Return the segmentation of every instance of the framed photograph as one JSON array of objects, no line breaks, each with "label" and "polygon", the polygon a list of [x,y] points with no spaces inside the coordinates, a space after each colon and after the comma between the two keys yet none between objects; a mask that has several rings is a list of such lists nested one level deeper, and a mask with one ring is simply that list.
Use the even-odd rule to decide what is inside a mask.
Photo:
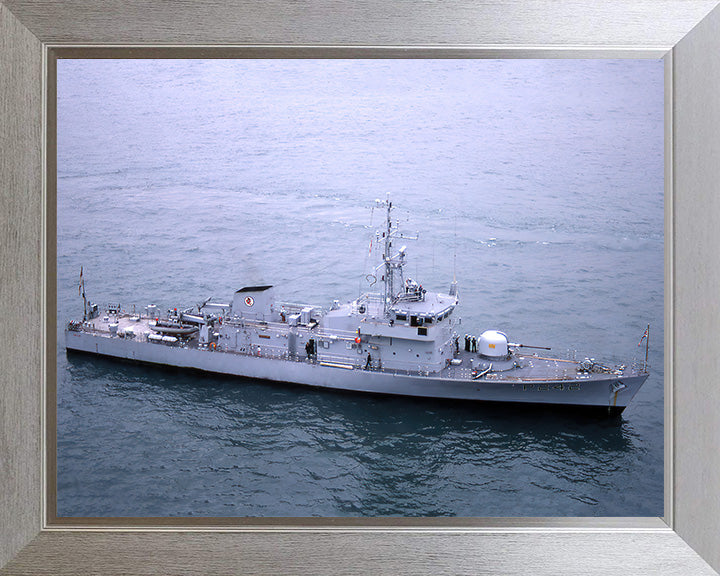
[{"label": "framed photograph", "polygon": [[57,159],[57,392],[57,521],[99,517],[397,517],[655,517],[663,515],[664,60],[660,59],[64,59],[58,50],[57,71]]},{"label": "framed photograph", "polygon": [[[718,506],[704,480],[717,472],[717,455],[712,449],[717,417],[708,409],[719,393],[703,385],[712,372],[704,358],[712,357],[717,346],[712,336],[718,310],[705,296],[713,291],[719,272],[695,248],[698,245],[712,245],[716,232],[712,223],[712,209],[716,206],[712,195],[713,167],[698,169],[697,160],[709,156],[716,134],[708,126],[716,126],[720,120],[715,104],[708,96],[718,81],[716,65],[708,55],[716,37],[718,11],[710,12],[713,4],[695,3],[690,11],[678,10],[673,19],[664,13],[657,29],[644,34],[642,28],[631,25],[604,37],[601,31],[588,39],[588,49],[531,48],[548,44],[547,32],[529,33],[518,23],[518,38],[502,49],[502,36],[490,24],[486,33],[460,27],[458,41],[474,38],[477,45],[494,45],[490,48],[427,48],[427,44],[442,44],[449,41],[449,30],[440,23],[419,34],[430,42],[421,43],[414,27],[399,31],[390,43],[409,48],[388,49],[380,47],[388,42],[388,29],[375,17],[367,37],[348,30],[345,37],[334,38],[335,31],[328,39],[336,47],[308,48],[303,46],[321,37],[321,31],[311,26],[283,41],[277,38],[283,28],[279,23],[253,29],[255,19],[261,20],[265,9],[248,9],[239,36],[233,34],[219,16],[214,21],[214,33],[204,23],[193,31],[195,38],[212,38],[212,43],[249,45],[245,47],[227,48],[229,54],[243,51],[243,63],[218,55],[211,48],[158,47],[157,49],[83,47],[78,39],[90,37],[79,32],[77,24],[87,14],[70,10],[59,22],[68,23],[64,32],[60,24],[49,24],[46,14],[40,15],[22,1],[0,6],[3,34],[11,48],[0,62],[4,69],[19,79],[3,89],[3,102],[8,102],[9,120],[4,131],[15,142],[1,178],[17,193],[3,200],[8,248],[3,251],[3,268],[20,271],[7,290],[2,306],[7,310],[8,325],[18,326],[16,319],[29,314],[36,319],[37,339],[27,338],[32,332],[14,331],[25,339],[9,339],[13,343],[4,353],[8,358],[6,375],[11,390],[24,386],[19,396],[9,392],[6,410],[9,433],[3,456],[11,465],[5,473],[10,487],[3,507],[3,525],[14,527],[2,549],[2,564],[11,561],[10,570],[35,570],[52,558],[58,571],[85,572],[105,568],[133,572],[151,554],[156,571],[181,571],[191,561],[195,570],[212,571],[211,565],[222,571],[237,569],[241,561],[246,572],[286,572],[340,571],[349,549],[353,564],[359,572],[386,570],[392,565],[394,572],[476,571],[521,573],[526,554],[537,557],[548,572],[568,569],[569,564],[586,567],[602,565],[603,572],[672,573],[680,561],[685,571],[712,574],[719,560],[713,556],[713,536],[717,528]],[[295,113],[286,117],[302,136],[293,161],[310,168],[315,161],[328,178],[320,194],[307,194],[317,182],[294,184],[284,181],[290,204],[301,206],[305,217],[283,213],[282,206],[253,206],[261,197],[241,188],[235,170],[242,168],[246,176],[255,179],[253,189],[264,179],[278,181],[278,163],[263,163],[267,152],[255,149],[255,161],[237,167],[233,161],[248,157],[248,149],[242,152],[219,148],[212,157],[202,158],[195,143],[190,145],[195,154],[189,151],[185,157],[174,158],[161,148],[183,131],[180,117],[172,117],[172,109],[160,107],[143,109],[140,101],[134,103],[148,118],[146,125],[152,127],[142,140],[127,138],[125,148],[122,131],[106,130],[105,134],[117,134],[112,141],[94,140],[92,147],[78,147],[83,122],[65,123],[73,127],[64,142],[62,123],[78,114],[95,127],[103,121],[125,121],[128,118],[107,116],[104,113],[120,108],[105,105],[104,96],[116,105],[131,84],[130,76],[138,72],[111,67],[139,62],[146,79],[156,80],[164,74],[162,67],[194,57],[199,66],[201,81],[211,85],[229,72],[252,83],[252,78],[262,78],[261,84],[278,89],[278,85],[292,77],[293,71],[282,67],[298,63],[311,67],[317,59],[327,59],[327,66],[301,71],[308,81],[315,74],[321,83],[311,90],[312,82],[307,84],[314,100],[323,92],[318,86],[329,87],[327,70],[334,71],[338,87],[347,99],[357,94],[343,93],[351,79],[341,75],[349,73],[343,68],[346,59],[385,67],[397,87],[407,80],[408,73],[388,68],[401,62],[415,63],[416,68],[436,64],[432,70],[415,70],[414,85],[422,85],[421,78],[467,73],[465,66],[487,64],[491,56],[496,65],[502,67],[504,58],[529,58],[515,62],[521,67],[547,61],[556,65],[564,62],[559,57],[602,57],[591,60],[580,83],[591,93],[594,73],[620,59],[618,65],[632,67],[633,58],[644,58],[628,75],[628,83],[642,83],[640,68],[655,64],[654,82],[665,86],[665,103],[659,105],[649,93],[635,110],[662,110],[665,122],[664,179],[664,236],[659,224],[663,221],[657,197],[652,201],[650,191],[657,188],[662,160],[658,164],[658,146],[652,150],[657,164],[652,169],[643,163],[649,158],[640,154],[640,149],[617,144],[617,133],[601,128],[596,135],[597,141],[607,138],[607,149],[626,155],[624,169],[613,170],[611,177],[626,185],[630,179],[639,201],[648,203],[642,213],[631,212],[624,221],[622,217],[613,220],[619,228],[607,234],[603,251],[634,252],[632,267],[646,272],[642,277],[654,279],[646,300],[635,294],[621,304],[629,308],[624,318],[603,317],[603,331],[612,330],[618,319],[627,327],[641,316],[655,315],[649,321],[640,323],[640,329],[627,339],[630,348],[655,333],[645,331],[646,324],[664,323],[664,350],[656,352],[656,378],[664,381],[664,479],[661,478],[658,449],[663,423],[660,411],[663,396],[637,397],[638,411],[646,410],[654,422],[655,449],[642,443],[635,457],[643,465],[645,471],[628,484],[624,494],[615,503],[593,502],[579,490],[575,505],[558,512],[562,516],[576,514],[584,518],[547,518],[554,510],[573,500],[571,486],[566,486],[556,501],[540,508],[534,503],[523,507],[522,498],[514,501],[519,519],[475,519],[481,507],[474,509],[469,501],[448,497],[424,497],[420,491],[397,506],[397,499],[377,499],[370,507],[367,500],[338,497],[341,507],[318,501],[315,508],[297,508],[299,501],[292,489],[282,488],[282,482],[274,485],[281,491],[274,495],[262,490],[250,496],[258,506],[223,513],[212,506],[245,500],[249,493],[224,486],[212,486],[220,498],[204,498],[199,494],[189,507],[184,502],[172,509],[158,507],[172,487],[161,485],[143,492],[149,496],[145,507],[132,507],[137,501],[132,475],[124,478],[128,484],[113,487],[116,505],[104,514],[101,509],[108,503],[92,499],[103,479],[100,477],[86,476],[83,495],[81,467],[73,475],[54,469],[53,464],[70,469],[83,459],[72,454],[76,447],[54,442],[54,432],[63,428],[63,409],[56,411],[54,393],[43,398],[48,382],[56,382],[60,390],[64,366],[55,364],[58,323],[64,326],[64,318],[58,318],[70,306],[63,284],[72,283],[70,292],[83,297],[83,288],[91,288],[91,270],[104,265],[103,278],[108,278],[108,269],[117,272],[117,284],[105,283],[110,298],[122,298],[111,290],[121,290],[132,277],[132,267],[120,266],[115,258],[123,252],[123,243],[140,240],[149,247],[144,255],[133,252],[131,257],[140,259],[138,266],[178,275],[174,284],[182,284],[182,278],[203,278],[190,286],[206,292],[197,296],[201,304],[212,292],[215,281],[232,268],[228,263],[238,260],[245,264],[243,274],[221,279],[228,296],[238,288],[264,286],[264,282],[285,283],[291,298],[300,297],[300,287],[331,300],[331,293],[318,291],[318,274],[332,287],[347,284],[348,279],[357,284],[358,278],[340,267],[331,270],[330,262],[325,262],[334,255],[331,245],[333,238],[343,237],[341,246],[352,246],[351,237],[367,235],[375,223],[363,222],[363,217],[355,212],[390,205],[378,192],[393,182],[373,179],[363,195],[342,197],[330,182],[338,178],[357,179],[362,169],[339,131],[331,144],[337,165],[327,154],[306,155],[313,142],[329,136],[325,129],[320,137],[308,133],[311,123],[303,127],[303,115],[330,111],[340,97],[333,98],[330,90],[324,106],[295,108]],[[411,231],[419,230],[418,253],[423,263],[412,272],[418,279],[434,272],[447,279],[452,271],[458,278],[458,259],[462,270],[478,265],[476,259],[463,261],[469,242],[497,264],[498,246],[505,243],[505,256],[516,250],[541,251],[553,241],[544,239],[546,235],[534,233],[528,221],[533,219],[524,217],[525,224],[516,227],[516,234],[501,237],[493,229],[506,228],[513,211],[485,210],[479,223],[467,223],[467,210],[454,209],[461,222],[451,222],[442,210],[426,210],[432,196],[415,195],[424,184],[428,190],[442,186],[442,179],[433,178],[433,160],[441,152],[436,139],[428,149],[425,163],[415,158],[408,162],[407,152],[395,157],[402,145],[413,148],[405,138],[388,147],[384,154],[370,149],[364,157],[377,165],[366,166],[368,174],[381,173],[387,178],[406,183],[410,172],[426,172],[410,190],[401,194],[411,200],[404,219]],[[272,244],[273,240],[260,235],[272,233],[258,214],[276,213],[287,225],[284,231],[296,238],[310,238],[308,246],[277,242],[282,249],[273,254],[271,268],[279,280],[264,278],[267,272],[253,271],[253,259],[268,258],[252,241],[229,249],[223,233],[235,220],[246,218],[245,227],[254,231],[259,243]],[[207,458],[207,446],[212,443],[212,410],[229,404],[231,410],[249,411],[261,408],[253,398],[228,398],[232,386],[218,382],[205,390],[205,416],[195,413],[179,425],[189,425],[198,418],[207,418],[199,427],[209,433],[198,439],[196,454]],[[102,199],[91,195],[105,184],[92,183],[92,177],[103,177],[96,170],[73,172],[79,157],[91,161],[111,157],[121,163],[124,151],[135,170],[121,175],[122,184],[115,194]],[[107,381],[101,384],[105,393],[122,403],[130,400],[127,384],[143,386],[142,376],[132,368],[106,368]],[[193,190],[202,189],[206,207],[178,206],[178,198],[192,198],[187,192],[175,189],[176,183],[162,177],[163,169],[168,175],[184,169],[200,178],[193,183]],[[122,17],[132,32],[119,44],[136,45],[141,40],[166,44],[171,37],[150,30],[139,32],[130,13]],[[74,78],[90,79],[86,91],[76,91],[75,100],[85,104],[74,109],[62,90],[76,90],[78,85],[62,84],[62,74],[71,70],[72,65],[89,67]],[[102,415],[76,412],[78,408],[92,404],[89,395],[64,407],[90,425],[83,432],[83,442],[103,432],[91,426],[103,419]],[[95,241],[83,245],[82,209],[85,208],[94,225],[106,212],[103,226],[88,226],[87,235],[106,235],[111,257],[104,259]],[[265,92],[266,101],[254,109],[250,93],[227,94],[228,102],[241,100],[248,106],[242,111],[244,121],[279,99],[278,92]],[[220,270],[208,272],[193,269],[192,250],[210,250],[220,255]],[[135,199],[152,196],[160,207],[154,222],[160,223],[169,216],[176,224],[171,229],[149,225],[146,213],[151,205],[135,204],[126,200],[134,194]],[[160,289],[163,307],[173,311],[169,301],[172,291],[159,276],[140,288],[148,305],[154,297],[147,288]],[[453,123],[429,121],[423,128],[435,128],[446,150],[459,149],[450,136],[461,137],[457,130],[442,130]],[[220,173],[224,182],[202,188],[202,167],[219,161],[227,170]],[[492,298],[499,288],[490,284],[478,290],[478,278],[483,277],[476,269],[465,291],[474,297]],[[625,93],[620,106],[604,111],[619,115],[618,127],[627,128],[633,122],[625,113],[632,108],[632,91]],[[537,165],[537,176],[542,188],[552,189],[560,173],[553,165]],[[613,450],[632,453],[641,434],[626,430],[617,438]],[[382,422],[387,421],[379,412],[375,414],[376,424],[357,431],[379,449]],[[91,390],[92,382],[84,392],[82,372],[86,367],[81,359],[64,372],[75,377],[73,392],[81,395]],[[31,296],[43,303],[41,308],[23,308],[17,296],[20,283],[32,284]],[[103,25],[113,20],[110,13],[95,17],[95,43],[117,43],[112,35],[103,35]],[[604,292],[614,284],[609,282],[584,309],[595,318],[606,306],[601,300],[613,298]],[[618,273],[614,283],[624,293],[638,285],[622,284],[627,272],[619,270],[616,261],[608,260],[604,273]],[[494,180],[497,189],[511,189],[507,179],[518,174],[486,172],[481,178]],[[198,242],[196,237],[182,229],[196,221],[216,242]],[[308,226],[307,214],[315,221],[327,216],[323,231],[315,236],[302,235],[302,229]],[[505,261],[507,277],[519,277],[518,288],[528,293],[532,280],[523,280],[523,272]],[[455,206],[463,206],[468,190],[445,188],[443,199],[452,198]],[[247,210],[234,213],[223,194],[229,190],[244,200]],[[137,484],[146,484],[165,475],[157,470],[136,470]],[[182,292],[179,306],[189,315],[200,312],[203,305],[185,300],[192,297]],[[293,151],[286,145],[290,130],[278,124],[274,142],[280,141],[284,155]],[[92,265],[83,265],[79,292],[79,269],[76,276],[68,271],[75,267],[79,252],[87,252],[84,258],[92,261]],[[313,486],[302,480],[303,473],[323,481],[312,466],[304,466],[300,481],[292,484],[301,490]],[[145,435],[141,429],[132,429],[142,418],[127,420],[124,439]],[[56,282],[47,282],[54,276],[47,266],[48,255],[59,249]],[[322,261],[316,264],[313,258],[302,260],[302,253],[325,246]],[[385,142],[398,135],[389,108],[383,120],[389,122]],[[464,153],[448,154],[451,172],[463,175],[463,167],[455,164]],[[150,162],[143,167],[142,160],[155,153],[169,160],[163,167]],[[563,359],[574,361],[571,342],[563,337],[559,343],[565,353]],[[165,126],[181,127],[166,132],[164,137],[155,130],[163,124],[157,114],[169,113]],[[370,257],[374,250],[368,246],[368,239],[382,240],[371,234],[356,243]],[[373,400],[374,406],[398,415],[398,405]],[[566,142],[568,155],[583,154],[580,142]],[[587,373],[592,373],[595,349],[576,350],[591,362]],[[528,165],[544,150],[531,147],[524,152]],[[116,459],[119,472],[143,459]],[[183,437],[183,448],[176,453],[175,465],[192,450]],[[534,484],[527,504],[550,487]],[[276,413],[289,399],[276,397],[268,412]],[[207,465],[221,471],[228,465],[211,455]],[[421,98],[408,107],[427,119]],[[588,187],[576,168],[571,187]],[[571,98],[576,85],[557,93],[554,103],[563,98]],[[573,265],[572,258],[560,250],[554,262]],[[632,139],[652,138],[639,129],[625,132]],[[499,502],[494,515],[514,515],[511,509]],[[268,64],[260,75],[248,73],[248,65]],[[619,7],[616,14],[604,14],[611,22],[623,21],[624,12]],[[600,550],[612,549],[617,554],[608,569],[607,560]],[[122,221],[121,210],[139,210],[137,217]],[[318,266],[312,282],[302,280],[306,269]],[[267,40],[284,45],[277,48],[249,46]],[[144,393],[164,395],[172,386],[159,386]],[[492,8],[482,6],[472,8],[477,19]],[[204,213],[205,208],[219,215],[213,232],[211,218]],[[568,433],[567,429],[547,432],[548,440]],[[512,116],[513,110],[495,111],[487,117]],[[642,239],[627,232],[647,225]],[[619,212],[623,206],[603,197],[603,206],[613,206]],[[639,256],[623,242],[644,248],[647,251]],[[387,369],[376,366],[378,358],[368,360],[370,371]],[[368,510],[372,518],[353,517],[353,512]],[[645,18],[656,15],[653,8],[641,6]],[[496,208],[515,198],[487,198],[496,201]],[[342,45],[365,44],[379,48],[344,48]],[[288,516],[318,516],[294,523]],[[157,420],[160,428],[168,429],[172,419]],[[658,312],[663,297],[662,264],[664,263],[664,312]],[[300,273],[293,275],[290,264],[299,260]],[[589,454],[590,463],[575,463],[589,470],[596,467]],[[531,12],[518,16],[520,23],[533,19]],[[543,209],[534,209],[534,218],[548,217]],[[196,108],[210,113],[212,106],[204,106],[201,98]],[[278,388],[261,388],[283,396],[287,391]],[[325,18],[324,27],[336,23],[336,15]],[[415,461],[432,470],[432,463],[417,457]],[[527,303],[514,301],[518,311],[533,299],[527,294]],[[599,333],[589,340],[602,344],[606,340]],[[187,520],[195,515],[210,517],[209,521]],[[476,186],[479,178],[457,178]],[[549,21],[560,17],[563,9],[556,8]],[[186,96],[193,88],[198,76],[188,82]],[[184,126],[187,136],[197,133],[193,126]],[[564,300],[569,307],[581,304],[569,297]],[[234,132],[232,122],[227,125],[229,143]],[[446,414],[448,421],[456,421],[462,414]],[[223,438],[218,443],[228,445],[238,438]],[[321,356],[317,353],[307,352],[309,362]],[[76,216],[80,224],[76,228],[67,225]],[[553,276],[553,270],[543,268],[546,280]],[[252,306],[264,296],[252,293]],[[501,297],[496,308],[512,304]],[[315,406],[317,413],[328,413],[328,407]],[[561,301],[562,287],[556,287],[555,298]],[[177,20],[180,26],[191,26],[182,16]],[[641,126],[660,126],[657,118]],[[519,330],[526,326],[521,320],[511,325]],[[119,537],[109,529],[123,528],[124,533]],[[352,102],[352,111],[363,110],[358,102]],[[211,124],[226,112],[205,119]],[[87,302],[80,303],[87,323]],[[63,514],[63,494],[68,495],[67,508]],[[533,211],[528,204],[517,203],[524,211]],[[191,256],[172,261],[185,250]],[[23,348],[23,363],[16,360],[18,351]],[[422,408],[430,423],[431,407]],[[541,330],[530,332],[533,339],[544,334]],[[448,105],[443,113],[453,115],[453,105]],[[642,173],[633,172],[632,166],[643,165]],[[614,348],[610,360],[621,362]],[[19,70],[34,70],[37,73],[24,76]],[[425,84],[436,88],[441,83],[427,80]],[[632,162],[630,149],[637,150],[636,162]],[[528,345],[544,346],[546,342],[523,342]],[[574,39],[577,33],[569,30],[565,38]],[[369,284],[373,274],[364,272],[364,279]],[[117,79],[114,93],[108,77]],[[289,99],[297,107],[297,91]],[[473,122],[473,114],[465,114],[469,126]],[[59,180],[50,182],[47,177],[56,173]],[[516,134],[521,135],[524,128],[515,124]],[[143,168],[155,178],[143,178]],[[62,484],[63,478],[73,478],[72,484]],[[255,517],[241,522],[231,517]],[[153,416],[162,416],[164,408],[153,412]],[[178,247],[174,254],[168,252],[169,245]],[[589,484],[602,484],[603,479],[593,479]],[[270,445],[281,452],[283,443]],[[592,229],[592,213],[585,230]],[[306,457],[296,454],[296,460],[306,462]],[[639,308],[652,304],[643,315]],[[544,96],[556,85],[541,90]],[[182,481],[175,479],[175,488],[182,487]],[[457,478],[456,472],[446,471],[449,477]],[[336,210],[333,202],[342,204],[342,210]],[[166,80],[165,89],[171,89],[171,80]],[[627,541],[628,532],[632,534],[632,546]],[[414,59],[400,58],[410,52]],[[583,166],[593,172],[592,162]],[[347,291],[337,295],[348,300]],[[586,238],[591,246],[597,237]],[[340,480],[335,489],[347,486]],[[156,320],[156,327],[169,319]],[[588,269],[578,266],[578,275]],[[572,432],[573,422],[564,422]],[[556,466],[554,475],[564,475]],[[124,105],[133,107],[132,97]],[[514,222],[523,218],[522,214],[514,216]],[[192,99],[182,98],[185,107]],[[662,390],[656,379],[656,393]],[[369,66],[365,72],[372,74],[375,71]],[[422,225],[411,223],[412,216]],[[664,246],[664,259],[658,246]],[[401,91],[406,98],[412,91]],[[562,212],[562,201],[555,207]],[[399,483],[392,490],[408,485]],[[340,170],[337,166],[356,166]],[[47,192],[41,199],[38,190]],[[193,395],[190,385],[185,393]],[[599,13],[597,22],[605,22]],[[400,199],[392,201],[400,208]],[[527,473],[515,467],[515,473]],[[263,170],[273,170],[269,177]],[[453,443],[443,446],[453,450]],[[528,518],[529,516],[546,516],[546,518]],[[133,228],[133,220],[141,229]],[[368,110],[377,108],[377,101]],[[35,244],[24,240],[34,238]],[[282,18],[292,18],[284,12]]]}]

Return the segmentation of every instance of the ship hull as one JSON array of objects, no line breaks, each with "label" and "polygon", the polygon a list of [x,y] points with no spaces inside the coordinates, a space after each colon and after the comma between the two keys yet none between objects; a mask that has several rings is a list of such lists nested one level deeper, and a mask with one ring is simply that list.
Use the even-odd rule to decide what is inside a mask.
[{"label": "ship hull", "polygon": [[[184,348],[115,337],[109,338],[82,331],[65,331],[66,349],[138,362],[262,380],[276,381],[335,390],[429,398],[561,406],[576,406],[601,408],[612,414],[620,413],[629,403],[647,378],[647,374],[574,380],[512,381],[493,381],[449,378],[357,369],[341,364],[330,365],[321,363],[272,358],[194,348]],[[623,386],[619,391],[616,385],[619,381]]]}]

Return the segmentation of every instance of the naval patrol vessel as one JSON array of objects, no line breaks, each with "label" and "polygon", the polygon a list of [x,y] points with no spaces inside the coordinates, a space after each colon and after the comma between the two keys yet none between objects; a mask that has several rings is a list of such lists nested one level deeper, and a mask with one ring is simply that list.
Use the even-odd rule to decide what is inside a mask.
[{"label": "naval patrol vessel", "polygon": [[647,354],[649,326],[642,338],[646,340],[646,362],[611,366],[589,358],[550,358],[541,348],[511,342],[505,332],[487,329],[478,335],[459,334],[460,323],[456,312],[459,302],[458,284],[454,279],[446,293],[428,291],[404,272],[407,260],[406,236],[392,218],[392,201],[376,201],[386,212],[386,223],[377,234],[382,260],[367,279],[382,288],[341,304],[337,299],[328,307],[278,301],[272,285],[247,286],[237,290],[228,302],[207,301],[190,308],[174,308],[161,312],[155,304],[145,306],[140,313],[130,312],[117,303],[100,308],[86,299],[82,269],[79,290],[84,302],[83,319],[70,321],[65,328],[65,349],[147,363],[200,370],[209,372],[341,390],[420,397],[511,403],[595,407],[614,415],[622,412],[648,377]]}]

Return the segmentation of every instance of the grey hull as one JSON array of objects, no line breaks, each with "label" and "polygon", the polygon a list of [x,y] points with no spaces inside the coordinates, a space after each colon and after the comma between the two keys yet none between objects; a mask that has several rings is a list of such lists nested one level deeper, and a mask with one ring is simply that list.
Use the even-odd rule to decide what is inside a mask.
[{"label": "grey hull", "polygon": [[[608,378],[597,377],[583,380],[554,380],[537,382],[527,381],[494,381],[442,378],[412,374],[371,371],[276,358],[260,357],[235,353],[169,346],[130,339],[104,337],[81,331],[65,331],[66,349],[139,362],[199,370],[214,373],[348,391],[418,397],[511,403],[596,407],[606,407],[610,413],[620,412],[632,399],[647,378],[647,374],[641,374]],[[619,382],[625,386],[614,392],[614,385]]]}]

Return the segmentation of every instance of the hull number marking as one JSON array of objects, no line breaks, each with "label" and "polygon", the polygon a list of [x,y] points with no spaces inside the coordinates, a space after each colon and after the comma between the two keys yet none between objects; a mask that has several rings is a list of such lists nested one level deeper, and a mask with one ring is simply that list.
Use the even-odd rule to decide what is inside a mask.
[{"label": "hull number marking", "polygon": [[580,391],[580,384],[570,384],[566,385],[562,383],[546,384],[540,384],[536,386],[532,383],[524,383],[523,386],[523,391],[533,390],[540,391],[560,390],[561,391],[565,390],[572,391]]}]

